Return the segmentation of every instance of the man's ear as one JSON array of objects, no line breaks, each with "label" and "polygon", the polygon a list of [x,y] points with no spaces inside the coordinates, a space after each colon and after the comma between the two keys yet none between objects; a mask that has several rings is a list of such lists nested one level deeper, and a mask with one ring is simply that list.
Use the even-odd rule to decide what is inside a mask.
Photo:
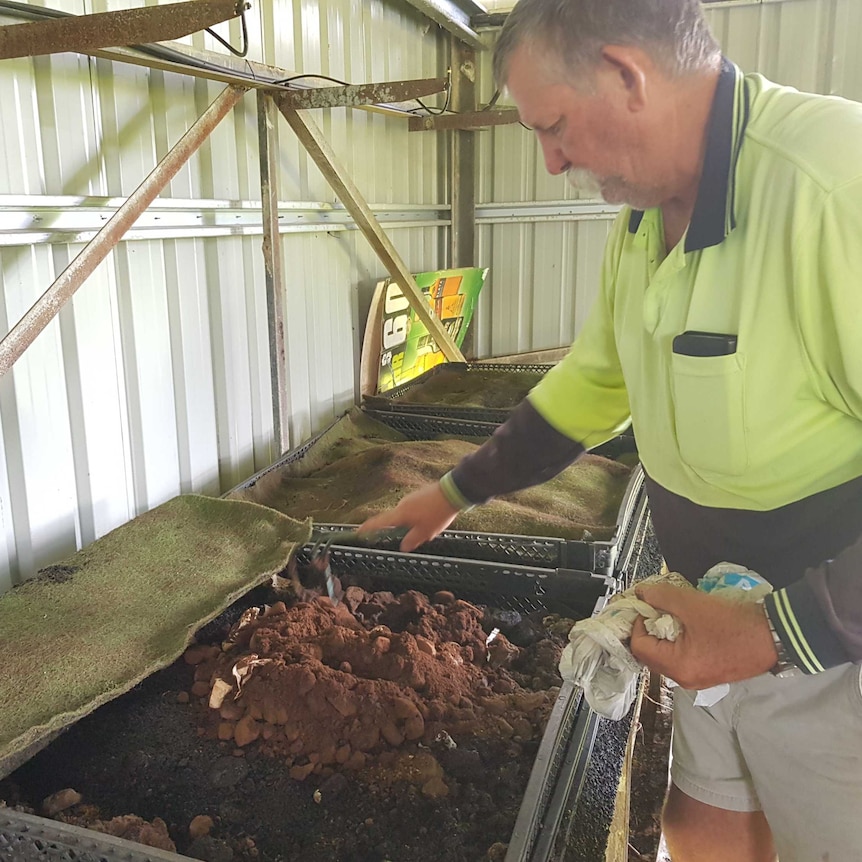
[{"label": "man's ear", "polygon": [[642,50],[633,46],[605,45],[601,52],[605,72],[610,76],[611,85],[622,93],[631,112],[643,111],[650,93],[649,84],[655,68],[648,55]]}]

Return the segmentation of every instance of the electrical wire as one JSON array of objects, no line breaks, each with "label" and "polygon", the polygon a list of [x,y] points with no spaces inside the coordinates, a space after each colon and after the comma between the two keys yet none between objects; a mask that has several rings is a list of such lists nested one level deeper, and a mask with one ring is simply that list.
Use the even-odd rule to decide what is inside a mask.
[{"label": "electrical wire", "polygon": [[[495,106],[501,95],[501,89],[497,88],[488,104],[480,110],[485,111],[489,110]],[[525,129],[532,132],[533,130],[519,119],[518,124]]]},{"label": "electrical wire", "polygon": [[[433,108],[427,105],[418,97],[415,100],[428,115],[434,116],[438,116],[446,113],[451,102],[452,85],[451,76],[451,68],[447,70],[446,98],[443,107],[439,109]],[[416,113],[418,109],[414,109],[411,113]],[[453,111],[449,113],[455,114],[460,112]]]},{"label": "electrical wire", "polygon": [[342,86],[351,86],[348,82],[343,81],[339,79],[322,74],[309,73],[307,74],[300,74],[285,78],[276,80],[271,83],[281,85],[288,85],[295,81],[310,78],[326,80]]},{"label": "electrical wire", "polygon": [[238,50],[233,47],[228,41],[223,38],[210,27],[205,28],[205,31],[225,47],[233,54],[239,57],[244,57],[248,54],[249,44],[248,32],[245,9],[240,12],[242,43],[242,48]]},{"label": "electrical wire", "polygon": [[[349,86],[349,83],[323,74],[301,74],[281,79],[264,79],[256,75],[250,68],[248,73],[197,58],[157,43],[128,45],[128,47],[146,55],[180,65],[218,73],[229,73],[239,78],[245,78],[256,83],[264,82],[276,86],[288,85],[293,81],[310,78],[327,80],[342,86]],[[18,17],[31,20],[53,19],[73,17],[73,13],[7,0],[0,0],[0,13],[7,11]],[[234,53],[244,57],[248,51],[248,37],[245,16],[241,14],[242,20],[244,49],[241,55],[207,27],[207,31]],[[447,91],[446,103],[441,112],[448,107],[451,85]],[[416,99],[425,110],[429,110],[420,100]],[[404,111],[407,115],[415,111]]]},{"label": "electrical wire", "polygon": [[488,104],[481,110],[489,110],[495,106],[497,102],[501,95],[501,89],[497,88]]},{"label": "electrical wire", "polygon": [[[348,82],[323,74],[308,73],[296,75],[271,82],[280,85],[289,85],[293,82],[298,80],[311,78],[329,81],[342,86],[351,86]],[[446,112],[450,103],[451,95],[451,84],[447,83],[445,103],[441,109],[432,108],[426,104],[418,97],[412,100],[417,102],[420,106],[422,110],[426,111],[429,115],[438,115]],[[420,109],[413,109],[410,113],[415,113]]]}]

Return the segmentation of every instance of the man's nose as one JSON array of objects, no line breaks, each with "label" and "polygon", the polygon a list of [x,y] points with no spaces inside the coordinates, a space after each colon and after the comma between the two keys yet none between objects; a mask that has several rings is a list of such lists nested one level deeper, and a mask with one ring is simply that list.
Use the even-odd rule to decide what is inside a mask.
[{"label": "man's nose", "polygon": [[552,175],[557,175],[565,173],[571,166],[569,161],[554,140],[543,139],[540,135],[539,140],[542,149],[547,171]]}]

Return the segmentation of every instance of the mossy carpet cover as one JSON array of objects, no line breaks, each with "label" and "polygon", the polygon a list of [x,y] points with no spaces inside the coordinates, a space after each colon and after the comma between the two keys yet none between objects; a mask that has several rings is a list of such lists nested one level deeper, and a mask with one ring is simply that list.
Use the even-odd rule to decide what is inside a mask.
[{"label": "mossy carpet cover", "polygon": [[[353,410],[342,418],[316,440],[302,457],[267,471],[247,487],[235,490],[228,496],[269,506],[291,517],[311,517],[316,523],[359,524],[371,515],[395,506],[406,493],[436,480],[479,446],[478,438],[455,438],[409,441],[402,434]],[[552,480],[461,513],[453,524],[454,529],[518,535],[545,536],[577,540],[606,541],[614,537],[619,509],[632,474],[632,465],[588,453]]]},{"label": "mossy carpet cover", "polygon": [[295,546],[309,541],[310,522],[299,522],[271,509],[251,503],[184,494],[114,530],[76,554],[0,596],[0,778],[8,774],[70,724],[127,691],[155,671],[172,663],[193,639],[195,632],[248,590],[284,569]]}]

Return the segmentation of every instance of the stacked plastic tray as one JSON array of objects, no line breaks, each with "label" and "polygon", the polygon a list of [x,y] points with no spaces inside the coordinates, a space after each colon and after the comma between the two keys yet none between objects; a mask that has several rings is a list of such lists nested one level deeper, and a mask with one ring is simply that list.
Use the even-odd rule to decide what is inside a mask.
[{"label": "stacked plastic tray", "polygon": [[[449,589],[476,602],[525,613],[554,610],[554,590],[547,586],[559,582],[567,601],[588,613],[593,604],[609,593],[606,578],[590,573],[502,565],[486,561],[471,561],[477,567],[470,572],[442,557],[381,553],[383,566],[373,550],[367,554],[356,548],[334,549],[333,567],[369,584],[370,588],[400,590],[415,588],[423,591]],[[505,862],[547,862],[560,838],[561,828],[576,810],[582,789],[589,784],[589,774],[594,765],[593,749],[603,747],[603,725],[617,735],[627,732],[628,724],[606,723],[588,708],[578,687],[564,682],[547,723],[510,839]],[[0,858],[28,862],[178,862],[188,857],[21,812],[0,807]],[[633,517],[620,548],[620,564],[636,568],[645,525],[643,507]],[[603,764],[602,784],[612,809],[622,758]],[[604,856],[597,851],[596,857],[578,856],[584,862],[603,862]],[[608,832],[610,816],[605,823],[593,824],[594,830]]]},{"label": "stacked plastic tray", "polygon": [[[603,607],[609,597],[632,579],[643,545],[648,520],[642,470],[636,466],[618,513],[613,537],[606,541],[576,541],[564,539],[448,530],[418,553],[402,554],[393,546],[364,547],[332,545],[331,564],[335,574],[374,589],[434,591],[447,588],[469,601],[524,613],[555,612],[575,618],[588,616]],[[605,736],[611,741],[627,732],[628,722],[614,724],[600,718],[584,703],[580,689],[566,682],[561,690],[546,727],[510,840],[505,862],[548,862],[579,807],[581,794],[597,761],[604,761],[600,785],[607,790],[611,812],[623,758],[605,752]],[[68,862],[167,862],[189,858],[0,807],[0,857],[24,861],[53,860]],[[497,425],[494,421],[402,411],[364,411],[414,439],[429,439],[443,433],[487,437]],[[279,459],[234,490],[251,487],[265,474],[302,460],[316,445],[322,434]],[[597,451],[609,457],[636,451],[632,437],[619,437]],[[342,524],[314,524],[317,537],[346,527]],[[308,545],[297,552],[300,565],[307,560],[312,546]],[[593,830],[601,832],[609,827],[608,823],[593,823]],[[593,757],[594,749],[604,752],[600,758]],[[594,862],[605,859],[598,850]],[[591,862],[589,855],[581,855],[582,862]]]},{"label": "stacked plastic tray", "polygon": [[362,409],[375,418],[381,419],[383,414],[438,417],[497,425],[504,422],[516,404],[500,407],[484,407],[439,403],[418,403],[407,398],[409,394],[420,390],[443,374],[457,374],[481,376],[490,373],[514,374],[521,372],[531,372],[542,376],[554,366],[549,364],[485,363],[445,363],[436,366],[416,378],[384,392],[371,396],[364,396]]},{"label": "stacked plastic tray", "polygon": [[[627,572],[618,565],[619,547],[636,513],[645,507],[644,473],[638,464],[634,469],[617,513],[612,538],[600,540],[490,533],[447,529],[435,540],[423,545],[416,554],[377,559],[387,573],[396,566],[404,565],[408,559],[432,556],[448,559],[450,565],[463,568],[465,577],[477,568],[468,563],[482,561],[555,570],[574,570],[607,576],[615,587],[627,579]],[[441,435],[483,437],[490,436],[496,425],[455,418],[430,415],[387,413],[376,415],[364,410],[369,415],[401,433],[410,440],[431,440]],[[231,493],[254,487],[265,475],[289,467],[294,470],[328,432],[342,420],[337,421],[311,440],[296,448],[236,487]],[[637,453],[635,441],[631,435],[622,435],[595,449],[594,453],[613,459]],[[342,531],[354,525],[339,523],[314,523],[316,536]],[[353,561],[359,566],[368,548],[354,548]],[[379,543],[374,546],[377,550],[396,551],[396,543]],[[415,565],[424,565],[420,560]]]}]

